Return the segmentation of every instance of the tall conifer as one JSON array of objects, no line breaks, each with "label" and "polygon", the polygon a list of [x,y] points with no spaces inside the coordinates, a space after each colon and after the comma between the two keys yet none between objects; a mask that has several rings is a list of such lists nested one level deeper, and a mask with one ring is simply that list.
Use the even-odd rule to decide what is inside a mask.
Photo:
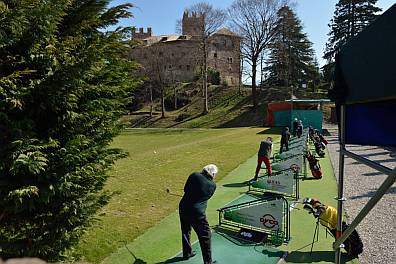
[{"label": "tall conifer", "polygon": [[378,0],[339,0],[335,9],[334,15],[329,25],[330,31],[328,34],[329,38],[325,49],[324,56],[329,62],[333,61],[335,53],[352,37],[360,32],[369,24],[375,20],[377,13],[381,11],[381,9],[375,6]]},{"label": "tall conifer", "polygon": [[266,69],[269,71],[269,77],[271,82],[279,85],[283,85],[287,86],[292,85],[297,86],[300,82],[305,81],[307,82],[318,76],[318,71],[311,42],[308,39],[307,35],[303,32],[303,28],[301,22],[291,8],[286,5],[279,10],[279,18],[277,22],[277,32],[271,45],[270,53],[268,61],[269,65]]},{"label": "tall conifer", "polygon": [[129,4],[108,8],[109,0],[60,0],[44,1],[22,0],[0,0],[0,257],[35,256],[51,260],[59,258],[63,251],[75,243],[91,220],[94,213],[107,202],[109,194],[101,192],[107,177],[106,173],[116,159],[124,155],[122,151],[107,147],[112,139],[120,130],[119,118],[129,98],[128,94],[137,82],[130,74],[135,64],[126,59],[128,46],[125,40],[130,37],[130,28],[120,28],[110,31],[105,30],[110,26],[117,24],[119,19],[130,17]]}]

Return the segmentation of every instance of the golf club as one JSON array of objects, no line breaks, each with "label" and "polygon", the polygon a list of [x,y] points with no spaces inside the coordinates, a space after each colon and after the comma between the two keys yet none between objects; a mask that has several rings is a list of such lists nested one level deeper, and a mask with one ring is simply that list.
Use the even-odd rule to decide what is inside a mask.
[{"label": "golf club", "polygon": [[169,188],[166,188],[166,192],[171,195],[181,197],[183,197],[183,195],[178,194],[171,192]]}]

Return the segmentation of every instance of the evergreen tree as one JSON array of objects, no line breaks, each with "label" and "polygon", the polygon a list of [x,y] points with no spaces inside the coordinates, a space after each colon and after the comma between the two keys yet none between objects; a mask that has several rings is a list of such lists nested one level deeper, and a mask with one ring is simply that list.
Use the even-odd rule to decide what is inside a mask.
[{"label": "evergreen tree", "polygon": [[130,99],[128,95],[137,82],[130,74],[135,66],[133,62],[126,60],[128,46],[125,40],[130,37],[130,28],[120,28],[110,31],[104,31],[110,26],[131,15],[127,10],[132,6],[128,4],[108,8],[109,0],[56,0],[48,1],[26,0],[0,0],[0,255],[4,258],[19,256],[35,256],[51,260],[59,258],[65,250],[75,243],[92,219],[94,213],[105,204],[110,195],[101,190],[107,178],[106,173],[116,159],[126,155],[120,150],[107,147],[112,139],[120,130],[119,117],[123,112],[124,106]]},{"label": "evergreen tree", "polygon": [[377,15],[376,14],[382,10],[375,6],[378,0],[339,0],[336,6],[334,16],[329,24],[330,30],[328,34],[329,38],[325,49],[324,56],[329,62],[333,61],[335,53],[348,41],[348,39],[354,36],[360,32],[369,24],[374,21]]},{"label": "evergreen tree", "polygon": [[312,44],[308,39],[307,35],[302,32],[303,28],[300,21],[290,7],[286,5],[281,8],[278,13],[279,17],[277,24],[277,32],[271,45],[269,58],[267,62],[270,65],[265,69],[269,71],[269,78],[273,84],[289,86],[290,85],[297,86],[303,81],[308,82],[318,77],[318,68],[315,62],[314,52],[312,48]]}]

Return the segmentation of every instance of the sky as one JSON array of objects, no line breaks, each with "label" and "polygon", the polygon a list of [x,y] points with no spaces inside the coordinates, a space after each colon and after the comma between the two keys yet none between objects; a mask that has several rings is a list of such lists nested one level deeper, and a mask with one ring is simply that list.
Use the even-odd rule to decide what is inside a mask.
[{"label": "sky", "polygon": [[[128,2],[136,6],[130,10],[135,17],[123,20],[120,24],[124,26],[134,26],[138,28],[143,27],[152,27],[153,34],[158,35],[175,33],[176,29],[176,20],[181,18],[183,13],[184,9],[202,0],[113,0],[110,5],[115,5]],[[327,34],[329,31],[328,24],[333,16],[336,4],[339,0],[295,0],[294,10],[295,10],[304,27],[304,32],[307,33],[309,39],[312,43],[320,66],[324,66],[325,62],[322,58],[325,45],[328,37]],[[226,8],[230,6],[234,0],[205,0],[215,7],[222,8]],[[378,0],[377,5],[384,11],[388,9],[391,5],[395,3],[395,0]]]}]

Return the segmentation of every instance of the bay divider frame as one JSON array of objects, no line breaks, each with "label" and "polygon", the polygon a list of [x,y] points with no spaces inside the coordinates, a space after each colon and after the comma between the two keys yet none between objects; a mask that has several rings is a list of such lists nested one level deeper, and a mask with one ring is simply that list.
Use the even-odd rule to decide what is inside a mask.
[{"label": "bay divider frame", "polygon": [[283,209],[282,213],[283,217],[282,231],[285,235],[283,242],[288,243],[291,237],[290,234],[290,218],[289,203],[287,199],[281,195],[276,195],[258,199],[251,201],[233,205],[224,207],[216,210],[219,212],[218,218],[219,222],[219,226],[228,226],[236,228],[244,228],[249,230],[256,231],[267,234],[267,235],[272,236],[272,231],[264,228],[259,228],[252,226],[244,224],[238,223],[234,221],[224,219],[224,214],[226,210],[231,209],[237,209],[238,207],[243,208],[252,205],[258,204],[264,202],[270,202],[277,199],[282,199],[283,203]]},{"label": "bay divider frame", "polygon": [[[292,194],[285,193],[283,192],[279,192],[269,189],[254,187],[250,184],[249,184],[248,188],[248,192],[263,194],[267,193],[269,194],[282,195],[282,196],[290,198],[297,201],[299,198],[299,181],[300,173],[295,171],[291,168],[283,170],[279,171],[273,174],[275,174],[280,173],[284,171],[288,171],[290,170],[294,171],[293,178],[295,182],[293,190],[294,190]],[[306,167],[306,162],[304,157],[303,160],[303,166]],[[265,176],[261,176],[257,178],[263,178],[269,178],[267,175]],[[305,172],[306,174],[306,170],[305,168]]]}]

